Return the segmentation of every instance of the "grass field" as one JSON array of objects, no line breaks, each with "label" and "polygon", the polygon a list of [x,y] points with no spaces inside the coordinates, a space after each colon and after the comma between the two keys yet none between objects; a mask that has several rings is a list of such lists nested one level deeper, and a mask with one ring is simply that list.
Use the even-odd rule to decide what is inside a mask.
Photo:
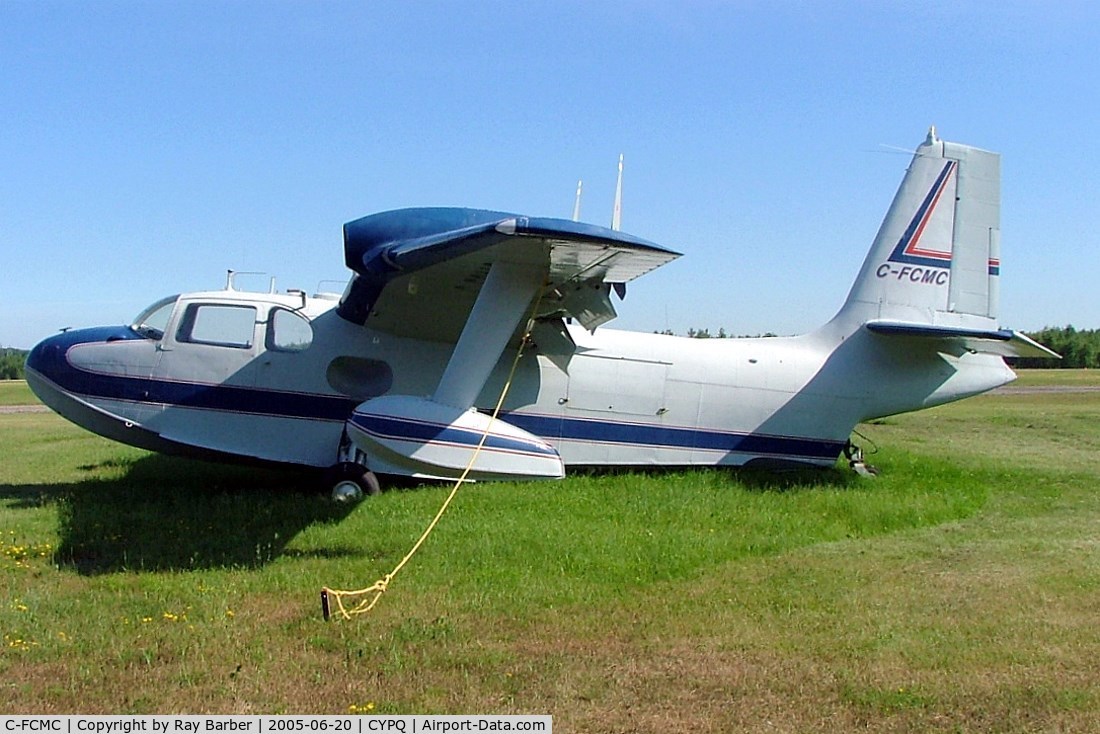
[{"label": "grass field", "polygon": [[25,405],[38,403],[37,399],[30,390],[25,381],[21,380],[0,380],[0,406],[19,405]]},{"label": "grass field", "polygon": [[[298,478],[159,457],[102,440],[45,413],[0,414],[5,453],[0,466],[0,712],[205,713],[349,713],[552,713],[557,732],[1096,731],[1100,715],[1100,391],[995,394],[858,428],[883,476],[866,481],[845,470],[781,476],[717,471],[576,476],[559,483],[477,485],[465,488],[432,537],[370,615],[324,623],[317,598],[320,587],[365,587],[394,567],[448,491],[438,486],[386,493],[351,508],[334,506],[301,486]],[[1096,387],[1100,373],[1028,372],[1018,385]],[[0,404],[17,404],[20,385],[0,385]]]}]

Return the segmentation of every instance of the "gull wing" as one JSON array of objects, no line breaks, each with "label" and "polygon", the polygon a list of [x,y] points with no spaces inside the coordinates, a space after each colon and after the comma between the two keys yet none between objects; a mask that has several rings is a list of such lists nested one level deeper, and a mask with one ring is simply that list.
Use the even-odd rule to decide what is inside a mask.
[{"label": "gull wing", "polygon": [[545,287],[536,317],[542,321],[571,316],[591,331],[616,316],[610,297],[611,289],[623,296],[626,283],[678,257],[679,253],[622,232],[562,219],[528,217],[504,212],[453,208],[416,208],[377,213],[344,225],[345,261],[355,274],[340,303],[339,314],[349,321],[397,335],[454,343],[459,338],[491,268],[498,263],[538,274]]}]

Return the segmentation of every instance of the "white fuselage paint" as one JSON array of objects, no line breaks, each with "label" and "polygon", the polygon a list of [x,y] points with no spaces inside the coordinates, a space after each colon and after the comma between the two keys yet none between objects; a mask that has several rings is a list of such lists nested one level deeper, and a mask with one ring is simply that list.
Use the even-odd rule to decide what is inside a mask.
[{"label": "white fuselage paint", "polygon": [[[740,465],[754,461],[832,465],[857,422],[946,402],[990,389],[1015,378],[999,356],[964,352],[956,357],[928,349],[921,341],[880,337],[838,319],[811,334],[796,337],[702,339],[601,329],[591,334],[576,326],[568,327],[578,349],[566,363],[540,354],[536,343],[521,358],[504,405],[504,419],[549,442],[568,465]],[[426,397],[434,393],[454,345],[391,336],[347,323],[334,313],[334,301],[268,294],[219,291],[180,296],[162,338],[79,339],[65,348],[66,374],[55,376],[30,370],[32,385],[53,409],[95,432],[138,445],[187,453],[189,449],[258,460],[322,467],[332,465],[346,418],[357,403],[380,393]],[[188,305],[200,303],[246,304],[258,307],[256,331],[249,349],[188,343],[175,338]],[[312,320],[313,342],[303,352],[268,349],[265,335],[272,308],[295,308]],[[491,411],[504,387],[515,350],[506,349],[474,405]],[[384,377],[357,382],[358,372],[383,371]]]}]

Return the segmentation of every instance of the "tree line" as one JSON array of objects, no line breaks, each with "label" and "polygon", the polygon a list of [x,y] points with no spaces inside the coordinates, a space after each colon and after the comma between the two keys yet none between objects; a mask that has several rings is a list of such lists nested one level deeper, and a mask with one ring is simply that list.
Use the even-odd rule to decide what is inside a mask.
[{"label": "tree line", "polygon": [[[708,328],[697,329],[693,328],[689,328],[686,335],[690,338],[706,339],[710,338],[725,339],[773,337],[778,335],[771,332],[760,334],[752,334],[736,335],[727,333],[724,327],[720,327],[713,335]],[[670,329],[666,329],[659,332],[653,332],[665,335],[677,335]]]},{"label": "tree line", "polygon": [[1063,368],[1067,369],[1100,368],[1100,330],[1093,329],[1083,330],[1075,329],[1071,324],[1064,327],[1047,327],[1035,332],[1027,332],[1028,336],[1062,356],[1061,360],[1034,358],[1022,358],[1013,360],[1015,366],[1023,368]]},{"label": "tree line", "polygon": [[10,348],[0,348],[0,379],[24,379],[24,364],[28,351]]}]

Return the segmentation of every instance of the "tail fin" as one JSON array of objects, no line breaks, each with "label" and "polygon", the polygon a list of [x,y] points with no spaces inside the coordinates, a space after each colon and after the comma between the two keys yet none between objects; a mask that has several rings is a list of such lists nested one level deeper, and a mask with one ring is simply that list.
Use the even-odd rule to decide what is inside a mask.
[{"label": "tail fin", "polygon": [[855,326],[875,319],[958,328],[985,330],[995,329],[999,298],[1000,154],[939,140],[933,127],[915,155],[883,222],[869,254],[838,318]]}]

